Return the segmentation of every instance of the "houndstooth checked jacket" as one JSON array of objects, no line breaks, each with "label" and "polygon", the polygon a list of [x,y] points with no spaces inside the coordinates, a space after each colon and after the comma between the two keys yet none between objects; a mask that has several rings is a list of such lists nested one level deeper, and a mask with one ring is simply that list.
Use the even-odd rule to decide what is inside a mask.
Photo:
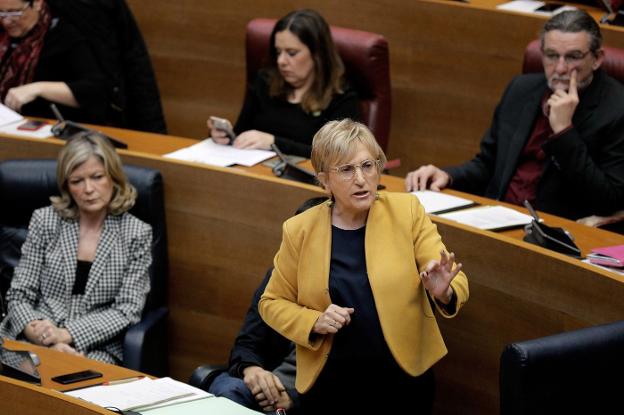
[{"label": "houndstooth checked jacket", "polygon": [[117,216],[110,215],[106,218],[89,276],[84,295],[72,295],[77,263],[77,251],[79,235],[79,224],[77,220],[62,219],[52,207],[35,210],[31,219],[27,238],[22,248],[22,257],[17,267],[7,295],[8,303],[8,315],[0,325],[0,337],[18,338],[27,324],[35,319],[48,319],[69,331],[74,341],[73,346],[80,352],[91,358],[117,364],[123,360],[122,340],[125,329],[130,325],[139,321],[150,285],[148,270],[151,260],[151,227],[128,213]]}]

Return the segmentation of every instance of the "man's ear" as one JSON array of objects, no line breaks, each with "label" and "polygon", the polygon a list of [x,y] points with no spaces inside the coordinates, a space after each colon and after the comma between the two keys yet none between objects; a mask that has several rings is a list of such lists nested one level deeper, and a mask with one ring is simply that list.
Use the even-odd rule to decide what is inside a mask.
[{"label": "man's ear", "polygon": [[605,54],[603,49],[599,49],[596,53],[595,56],[595,60],[592,66],[593,71],[597,70],[601,66],[604,61]]},{"label": "man's ear", "polygon": [[42,4],[43,0],[34,0],[33,2],[33,6],[32,6],[34,10],[38,12],[41,11],[42,8]]}]

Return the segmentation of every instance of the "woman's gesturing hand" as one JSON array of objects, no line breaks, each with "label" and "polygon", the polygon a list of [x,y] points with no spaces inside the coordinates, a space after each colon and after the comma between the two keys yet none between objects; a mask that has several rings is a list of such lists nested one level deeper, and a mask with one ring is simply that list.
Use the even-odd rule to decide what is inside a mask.
[{"label": "woman's gesturing hand", "polygon": [[341,307],[331,303],[324,312],[318,318],[313,328],[313,332],[319,334],[331,334],[336,333],[345,326],[349,324],[351,320],[351,315],[355,310],[352,308]]},{"label": "woman's gesturing hand", "polygon": [[424,271],[420,273],[424,286],[431,295],[444,304],[448,304],[452,298],[453,290],[450,284],[454,277],[458,274],[462,267],[462,263],[458,263],[453,269],[455,262],[455,257],[454,253],[447,254],[444,250],[441,253],[441,257],[440,261],[432,260],[428,263]]}]

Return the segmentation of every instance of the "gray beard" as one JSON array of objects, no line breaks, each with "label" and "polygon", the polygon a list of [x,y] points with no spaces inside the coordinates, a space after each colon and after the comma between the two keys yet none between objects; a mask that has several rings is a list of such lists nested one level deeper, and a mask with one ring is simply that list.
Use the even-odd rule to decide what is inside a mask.
[{"label": "gray beard", "polygon": [[[593,71],[586,79],[579,83],[577,83],[577,89],[579,92],[583,90],[588,87],[591,83],[593,79]],[[553,86],[553,78],[549,79],[548,80],[548,85],[550,89],[551,89],[554,93],[555,89]],[[564,80],[569,81],[569,77],[568,79],[564,79]],[[568,88],[564,91],[568,92]]]}]

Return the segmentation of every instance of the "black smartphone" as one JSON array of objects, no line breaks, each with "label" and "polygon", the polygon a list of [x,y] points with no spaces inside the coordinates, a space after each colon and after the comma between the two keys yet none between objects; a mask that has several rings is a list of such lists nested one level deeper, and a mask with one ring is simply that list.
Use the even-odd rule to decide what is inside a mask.
[{"label": "black smartphone", "polygon": [[85,371],[76,372],[58,376],[51,378],[53,382],[64,384],[69,384],[91,379],[102,377],[102,373],[96,371],[90,370],[83,370]]}]

